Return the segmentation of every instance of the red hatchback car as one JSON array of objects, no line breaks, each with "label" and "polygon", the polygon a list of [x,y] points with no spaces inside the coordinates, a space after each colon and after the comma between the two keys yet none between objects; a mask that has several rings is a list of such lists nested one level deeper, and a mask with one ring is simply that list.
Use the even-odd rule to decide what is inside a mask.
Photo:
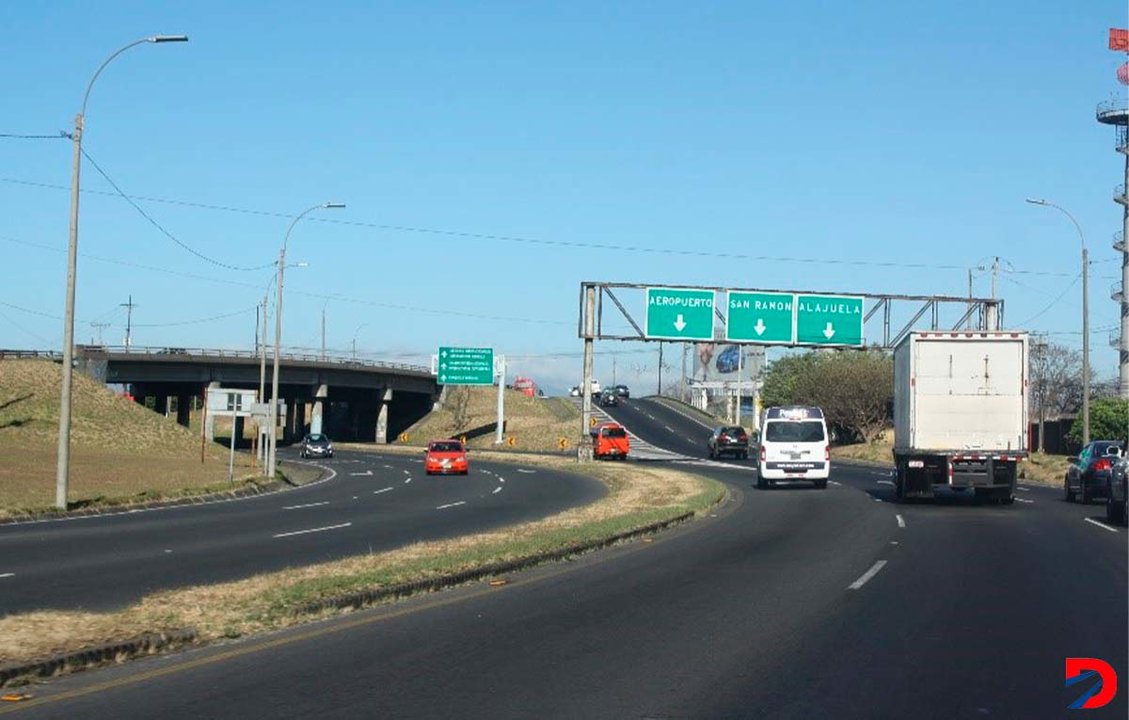
[{"label": "red hatchback car", "polygon": [[465,446],[458,440],[449,439],[430,442],[426,451],[425,466],[425,471],[427,475],[438,474],[459,474],[466,475],[470,471]]}]

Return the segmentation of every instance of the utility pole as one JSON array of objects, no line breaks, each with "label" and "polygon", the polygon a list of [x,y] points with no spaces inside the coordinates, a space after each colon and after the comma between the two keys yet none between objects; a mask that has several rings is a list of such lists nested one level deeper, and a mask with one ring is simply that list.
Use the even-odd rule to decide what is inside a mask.
[{"label": "utility pole", "polygon": [[617,359],[613,354],[613,375],[612,382],[613,388],[617,383]]},{"label": "utility pole", "polygon": [[662,381],[663,359],[663,342],[659,340],[659,350],[658,373],[658,382],[657,395],[661,397],[662,395]]},{"label": "utility pole", "polygon": [[130,295],[127,303],[120,304],[121,307],[127,307],[127,325],[125,339],[125,346],[128,350],[131,346],[131,325],[132,309],[137,306],[132,303],[132,296]]},{"label": "utility pole", "polygon": [[686,390],[687,363],[689,344],[684,342],[682,350],[681,375],[680,382],[680,400],[687,403]]}]

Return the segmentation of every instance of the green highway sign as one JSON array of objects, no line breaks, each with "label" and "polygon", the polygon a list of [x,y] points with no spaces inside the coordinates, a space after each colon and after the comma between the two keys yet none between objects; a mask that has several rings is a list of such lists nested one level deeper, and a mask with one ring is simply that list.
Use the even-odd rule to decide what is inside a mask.
[{"label": "green highway sign", "polygon": [[802,344],[832,346],[853,346],[860,347],[864,346],[863,331],[864,320],[863,309],[863,297],[796,294],[795,300],[795,343]]},{"label": "green highway sign", "polygon": [[791,293],[773,293],[730,291],[728,295],[726,327],[726,340],[733,342],[747,342],[769,344],[793,344],[793,319],[794,297]]},{"label": "green highway sign", "polygon": [[671,288],[646,288],[646,303],[645,336],[649,339],[676,340],[696,340],[713,341],[714,291],[710,290]]},{"label": "green highway sign", "polygon": [[440,347],[438,355],[437,378],[440,384],[449,385],[493,385],[494,379],[493,348],[484,348]]}]

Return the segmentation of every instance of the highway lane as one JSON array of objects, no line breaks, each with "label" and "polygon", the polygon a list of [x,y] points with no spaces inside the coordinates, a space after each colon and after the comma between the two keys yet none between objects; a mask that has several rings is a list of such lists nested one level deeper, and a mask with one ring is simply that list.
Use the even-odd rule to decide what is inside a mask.
[{"label": "highway lane", "polygon": [[108,609],[124,605],[156,590],[237,579],[255,574],[402,546],[421,540],[448,538],[538,518],[593,501],[605,492],[599,482],[539,467],[483,462],[472,457],[469,476],[425,476],[421,456],[339,452],[335,458],[319,462],[336,471],[334,479],[311,487],[235,501],[48,522],[0,526],[0,615],[39,609]]},{"label": "highway lane", "polygon": [[[37,690],[43,704],[27,708],[29,717],[113,717],[138,707],[170,717],[343,717],[376,716],[441,717],[884,718],[1060,717],[1079,692],[1062,688],[1065,656],[1104,658],[1121,672],[1122,690],[1114,704],[1087,717],[1126,717],[1127,533],[1086,522],[1101,513],[1100,505],[1081,507],[1056,500],[1054,491],[1031,487],[1021,494],[1032,501],[1008,507],[979,505],[958,497],[931,504],[896,505],[885,469],[837,463],[826,491],[796,485],[757,491],[747,467],[691,460],[677,465],[727,482],[734,499],[711,517],[656,538],[513,577],[508,587],[470,586],[267,638],[60,680]],[[667,430],[662,427],[632,427],[641,437]]]}]

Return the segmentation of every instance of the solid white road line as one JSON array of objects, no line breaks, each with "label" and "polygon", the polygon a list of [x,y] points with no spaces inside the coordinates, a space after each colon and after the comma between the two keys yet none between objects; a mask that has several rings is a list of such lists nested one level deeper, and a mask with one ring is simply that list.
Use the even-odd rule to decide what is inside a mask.
[{"label": "solid white road line", "polygon": [[522,468],[518,468],[517,471],[518,473],[529,474],[535,474],[536,472],[535,470],[531,470]]},{"label": "solid white road line", "polygon": [[1084,518],[1085,521],[1096,526],[1108,531],[1116,533],[1119,532],[1114,528],[1112,528],[1098,521],[1096,521],[1090,518]]},{"label": "solid white road line", "polygon": [[886,485],[893,486],[896,484],[892,481],[888,480],[877,480],[876,483]]},{"label": "solid white road line", "polygon": [[886,564],[886,560],[879,560],[871,568],[858,579],[847,588],[849,589],[858,590],[877,574]]},{"label": "solid white road line", "polygon": [[492,494],[496,494],[500,492],[503,489],[502,486],[498,486],[493,490]]},{"label": "solid white road line", "polygon": [[904,519],[902,515],[898,514],[897,513],[896,518],[899,528],[905,528],[906,524]]},{"label": "solid white road line", "polygon": [[1034,504],[1035,501],[1017,497],[1014,499],[1018,502],[1028,504]]},{"label": "solid white road line", "polygon": [[13,577],[16,575],[13,573],[8,572],[10,573],[0,573],[0,579]]},{"label": "solid white road line", "polygon": [[435,507],[438,510],[440,510],[449,508],[459,506],[466,504],[465,501],[460,501],[451,503]]},{"label": "solid white road line", "polygon": [[289,506],[285,506],[281,509],[286,510],[293,510],[328,505],[330,501],[321,501],[323,502],[318,502],[306,504]]},{"label": "solid white road line", "polygon": [[273,538],[283,538],[293,536],[332,530],[350,527],[352,523],[348,522],[343,524],[290,532],[272,535]]},{"label": "solid white road line", "polygon": [[373,491],[373,494],[379,494],[391,491],[395,488],[390,486],[386,487],[379,490]]},{"label": "solid white road line", "polygon": [[363,472],[352,472],[348,474],[351,476],[372,476],[373,472],[370,470]]}]

